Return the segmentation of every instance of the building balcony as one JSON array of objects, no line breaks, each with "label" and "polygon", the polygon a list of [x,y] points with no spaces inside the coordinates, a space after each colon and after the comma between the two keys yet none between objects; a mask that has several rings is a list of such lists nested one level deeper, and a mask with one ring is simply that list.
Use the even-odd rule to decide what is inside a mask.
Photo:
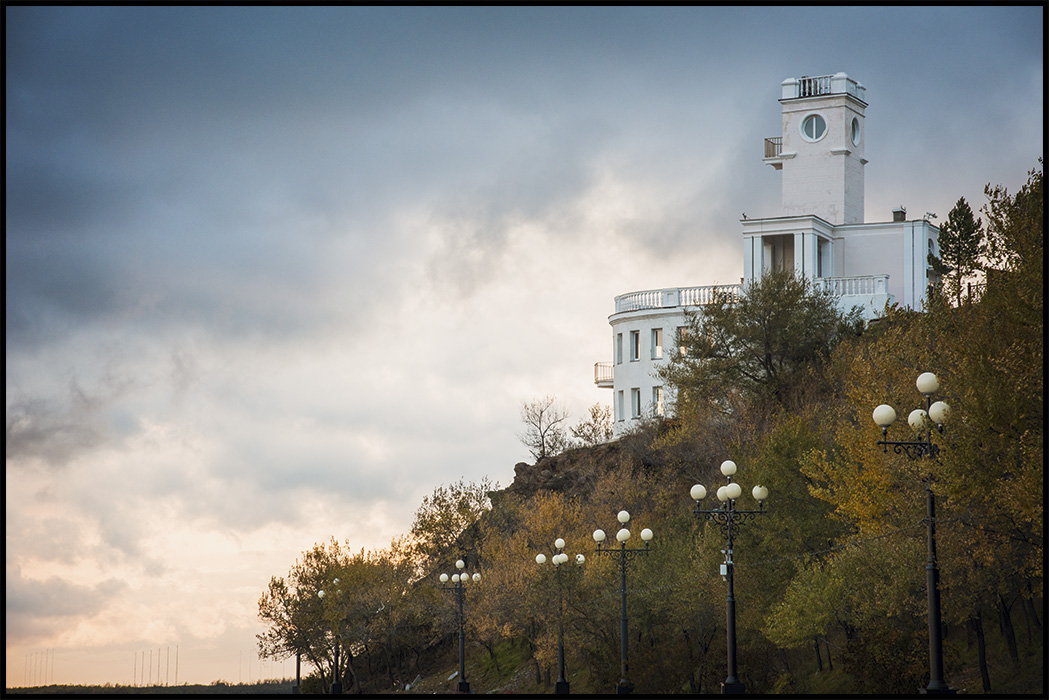
[{"label": "building balcony", "polygon": [[613,388],[613,366],[611,362],[599,362],[594,364],[594,384],[600,388]]},{"label": "building balcony", "polygon": [[889,275],[875,275],[844,277],[830,277],[814,278],[811,282],[819,288],[828,289],[838,296],[844,297],[853,296],[879,296],[888,294],[888,283]]},{"label": "building balcony", "polygon": [[800,78],[788,78],[781,83],[782,91],[781,100],[815,97],[834,94],[848,94],[865,103],[865,87],[856,81],[851,79],[844,73],[838,73],[834,75],[822,76],[804,76]]},{"label": "building balcony", "polygon": [[813,283],[818,287],[828,289],[838,296],[838,308],[845,313],[854,306],[861,307],[864,319],[869,321],[878,317],[887,305],[895,301],[894,296],[888,291],[889,274],[863,276],[814,278]]},{"label": "building balcony", "polygon": [[777,158],[780,156],[782,148],[782,137],[772,137],[764,139],[764,158]]},{"label": "building balcony", "polygon": [[645,310],[670,309],[677,307],[700,306],[713,302],[715,292],[720,292],[728,295],[730,301],[734,301],[738,296],[741,290],[741,285],[713,285],[640,291],[617,296],[615,300],[615,314]]}]

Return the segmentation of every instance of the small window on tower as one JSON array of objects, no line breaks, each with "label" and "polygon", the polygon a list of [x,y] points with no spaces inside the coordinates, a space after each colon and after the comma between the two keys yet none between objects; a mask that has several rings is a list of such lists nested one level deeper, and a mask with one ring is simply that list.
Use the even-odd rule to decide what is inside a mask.
[{"label": "small window on tower", "polygon": [[663,355],[663,333],[662,328],[652,329],[651,348],[651,353],[652,359],[662,359]]},{"label": "small window on tower", "polygon": [[826,122],[823,117],[818,114],[810,114],[804,118],[801,124],[801,134],[805,140],[814,142],[819,140],[826,134]]},{"label": "small window on tower", "polygon": [[861,136],[860,131],[860,126],[858,118],[853,117],[851,124],[851,138],[854,145],[859,145]]},{"label": "small window on tower", "polygon": [[640,331],[630,331],[630,361],[636,361],[640,359]]}]

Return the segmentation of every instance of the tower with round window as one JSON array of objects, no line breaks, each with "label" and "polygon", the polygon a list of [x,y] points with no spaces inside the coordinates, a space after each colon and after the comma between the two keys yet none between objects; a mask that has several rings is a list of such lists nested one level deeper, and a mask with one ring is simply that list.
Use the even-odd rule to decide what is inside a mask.
[{"label": "tower with round window", "polygon": [[862,223],[864,219],[864,131],[865,88],[844,73],[826,76],[793,78],[783,81],[781,98],[783,131],[777,152],[771,152],[765,161],[782,172],[782,216],[815,215],[832,224]]}]

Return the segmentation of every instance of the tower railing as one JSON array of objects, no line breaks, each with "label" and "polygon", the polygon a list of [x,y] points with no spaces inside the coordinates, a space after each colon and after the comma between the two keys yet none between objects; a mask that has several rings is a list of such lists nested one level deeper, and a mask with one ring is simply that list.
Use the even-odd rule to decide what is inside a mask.
[{"label": "tower railing", "polygon": [[789,99],[815,97],[834,94],[849,94],[861,100],[865,100],[865,89],[862,85],[851,79],[844,73],[838,73],[834,75],[822,76],[804,76],[800,78],[788,78],[782,82],[782,99]]},{"label": "tower railing", "polygon": [[798,78],[798,84],[799,97],[810,97],[831,94],[831,80],[833,76],[804,77]]},{"label": "tower railing", "polygon": [[782,137],[764,138],[764,158],[774,158],[780,155],[782,148]]}]

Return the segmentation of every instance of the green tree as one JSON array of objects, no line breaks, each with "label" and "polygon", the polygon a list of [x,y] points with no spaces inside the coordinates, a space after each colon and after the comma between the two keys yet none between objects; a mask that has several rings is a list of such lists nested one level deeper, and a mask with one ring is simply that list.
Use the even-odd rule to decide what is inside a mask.
[{"label": "green tree", "polygon": [[466,534],[491,507],[490,492],[498,486],[485,477],[478,483],[459,481],[448,486],[438,486],[431,495],[426,496],[417,511],[410,531],[410,549],[419,575],[428,574],[435,565],[448,560],[454,560],[465,555],[468,543]]},{"label": "green tree", "polygon": [[596,403],[589,408],[589,419],[582,421],[571,429],[572,434],[583,446],[592,447],[610,440],[613,436],[612,413],[609,407],[600,403]]},{"label": "green tree", "polygon": [[975,217],[967,201],[962,196],[951,210],[940,230],[938,239],[940,254],[939,259],[929,252],[929,261],[935,271],[945,276],[952,296],[960,303],[963,280],[969,277],[981,267],[981,261],[985,247],[984,232],[982,221]]},{"label": "green tree", "polygon": [[711,302],[690,318],[686,331],[678,341],[684,352],[672,354],[671,360],[659,372],[660,377],[676,389],[679,410],[695,403],[713,402],[727,406],[734,393],[774,405],[788,405],[796,390],[808,380],[813,367],[822,364],[833,347],[858,327],[861,316],[858,307],[844,314],[837,309],[837,297],[828,289],[814,285],[808,278],[795,276],[793,271],[770,272],[754,281],[737,297],[729,291],[716,291]]},{"label": "green tree", "polygon": [[[327,546],[318,544],[304,554],[291,570],[287,579],[273,577],[267,591],[259,600],[259,618],[270,627],[257,637],[260,655],[282,659],[299,653],[321,671],[322,675],[330,678],[333,673],[344,675],[347,671],[356,683],[351,653],[343,653],[338,670],[334,668],[335,658],[334,649],[337,638],[348,652],[353,642],[363,637],[353,611],[363,589],[365,559],[363,554],[352,555],[333,537]],[[329,595],[321,597],[321,590]],[[343,585],[334,584],[338,579]]]}]

